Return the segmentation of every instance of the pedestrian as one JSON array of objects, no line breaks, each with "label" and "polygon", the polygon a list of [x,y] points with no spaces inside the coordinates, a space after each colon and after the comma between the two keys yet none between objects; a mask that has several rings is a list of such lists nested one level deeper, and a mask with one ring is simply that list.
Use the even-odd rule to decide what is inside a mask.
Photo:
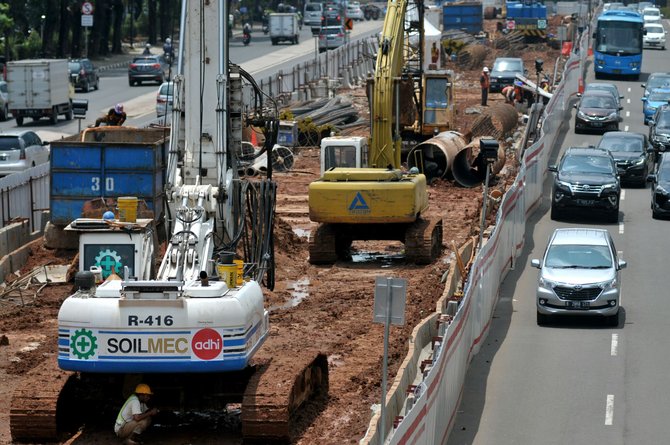
[{"label": "pedestrian", "polygon": [[432,43],[431,54],[431,61],[433,64],[437,64],[439,60],[439,50],[436,42],[434,42]]},{"label": "pedestrian", "polygon": [[481,106],[487,106],[488,91],[490,86],[490,78],[489,69],[485,66],[482,71],[480,79],[481,93]]},{"label": "pedestrian", "polygon": [[139,439],[141,434],[150,426],[152,417],[160,412],[155,408],[149,409],[146,404],[153,394],[149,386],[142,383],[136,386],[135,391],[126,401],[120,411],[117,417],[114,429],[117,436],[127,445],[136,445],[140,443]]}]

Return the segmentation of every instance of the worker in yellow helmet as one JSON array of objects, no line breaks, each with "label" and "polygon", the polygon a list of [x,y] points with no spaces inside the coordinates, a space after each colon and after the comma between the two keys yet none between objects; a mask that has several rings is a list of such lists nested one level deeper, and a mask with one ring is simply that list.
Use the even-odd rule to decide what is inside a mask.
[{"label": "worker in yellow helmet", "polygon": [[126,401],[120,411],[117,417],[114,429],[117,436],[127,445],[136,445],[140,443],[139,439],[139,435],[149,427],[152,417],[159,413],[158,409],[154,408],[150,409],[146,405],[153,394],[149,386],[142,383],[136,386],[135,391]]}]

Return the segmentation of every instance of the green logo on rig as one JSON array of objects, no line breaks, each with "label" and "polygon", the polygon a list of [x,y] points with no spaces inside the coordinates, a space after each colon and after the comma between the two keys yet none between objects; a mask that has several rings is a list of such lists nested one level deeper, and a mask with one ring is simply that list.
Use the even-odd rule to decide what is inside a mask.
[{"label": "green logo on rig", "polygon": [[96,338],[91,330],[81,329],[74,332],[70,341],[71,353],[80,359],[86,359],[90,358],[94,355],[97,348]]}]

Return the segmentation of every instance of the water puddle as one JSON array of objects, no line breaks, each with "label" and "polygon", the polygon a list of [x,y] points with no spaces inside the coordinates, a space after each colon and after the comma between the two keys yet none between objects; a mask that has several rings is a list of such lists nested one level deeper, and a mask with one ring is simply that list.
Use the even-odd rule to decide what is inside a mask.
[{"label": "water puddle", "polygon": [[381,268],[389,268],[396,264],[405,262],[405,255],[402,253],[386,253],[363,251],[358,251],[351,254],[353,263],[361,264],[362,263],[381,263]]},{"label": "water puddle", "polygon": [[286,302],[280,305],[271,306],[269,310],[271,312],[275,310],[287,309],[298,306],[303,300],[309,296],[309,289],[310,281],[308,277],[304,277],[296,281],[290,282],[286,285],[287,290],[291,292],[291,298]]}]

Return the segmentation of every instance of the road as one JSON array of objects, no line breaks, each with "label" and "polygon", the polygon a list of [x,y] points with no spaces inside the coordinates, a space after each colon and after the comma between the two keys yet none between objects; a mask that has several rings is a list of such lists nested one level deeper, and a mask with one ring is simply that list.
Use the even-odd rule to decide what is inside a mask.
[{"label": "road", "polygon": [[[60,116],[57,125],[51,125],[46,118],[36,122],[26,120],[21,128],[35,130],[45,140],[50,140],[79,132],[79,125],[83,128],[92,123],[117,103],[122,102],[128,117],[125,126],[143,127],[156,120],[155,101],[158,84],[145,83],[140,86],[128,87],[127,68],[118,68],[101,72],[100,90],[86,93],[76,92],[75,98],[89,100],[87,117],[80,122],[76,119],[72,121],[65,121],[64,116]],[[243,46],[240,35],[235,35],[230,42],[230,59],[252,74],[258,80],[268,77],[281,69],[289,70],[296,64],[315,59],[315,41],[308,26],[303,26],[298,45],[291,45],[285,42],[272,47],[269,36],[263,34],[258,27],[252,31],[252,40],[250,46]],[[356,22],[351,33],[351,39],[356,40],[380,31],[383,21],[374,21]],[[14,119],[0,123],[0,131],[18,128]]]},{"label": "road", "polygon": [[[670,249],[670,241],[666,235],[670,222],[655,220],[651,217],[649,188],[624,188],[621,198],[620,217],[618,224],[605,224],[595,219],[555,222],[549,218],[550,192],[553,175],[549,174],[545,183],[545,198],[539,211],[532,215],[525,235],[526,243],[516,266],[503,283],[490,332],[479,354],[475,356],[468,373],[449,445],[476,444],[587,444],[591,443],[626,444],[659,444],[668,442],[670,426],[666,419],[669,386],[666,381],[670,358],[664,351],[665,341],[670,335],[666,297],[667,253]],[[535,295],[538,271],[530,267],[530,258],[541,258],[548,239],[556,227],[584,226],[608,229],[628,266],[622,273],[622,309],[618,328],[608,328],[599,323],[580,319],[538,327],[536,323]],[[606,80],[615,83],[624,97],[621,130],[648,134],[648,128],[642,122],[641,84],[650,72],[667,71],[667,51],[645,50],[643,61],[643,74],[640,81]],[[600,135],[574,134],[574,109],[572,119],[564,124],[565,133],[561,146],[597,144]],[[586,82],[594,81],[593,69],[590,65]]]}]

